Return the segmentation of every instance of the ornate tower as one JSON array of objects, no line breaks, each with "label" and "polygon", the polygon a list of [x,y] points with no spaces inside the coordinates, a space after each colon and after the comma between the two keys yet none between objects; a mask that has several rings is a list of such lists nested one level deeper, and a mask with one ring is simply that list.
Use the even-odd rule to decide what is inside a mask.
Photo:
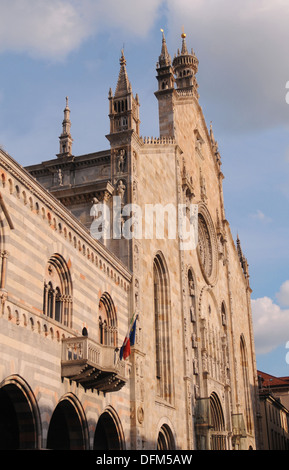
[{"label": "ornate tower", "polygon": [[[114,222],[116,219],[116,211],[120,211],[124,206],[133,202],[136,185],[134,180],[133,165],[140,143],[139,130],[140,132],[139,106],[140,107],[138,95],[133,95],[131,84],[128,78],[126,67],[126,60],[122,49],[120,61],[120,69],[116,89],[114,95],[111,89],[109,91],[109,105],[110,133],[106,136],[110,143],[111,149],[111,181],[114,187],[113,211],[114,215]],[[110,247],[128,267],[132,267],[133,240],[126,239],[122,236],[116,238],[114,233],[110,243]],[[122,227],[125,221],[125,217],[121,217],[121,221]]]},{"label": "ornate tower", "polygon": [[64,119],[62,123],[62,132],[59,138],[60,148],[59,154],[56,156],[61,157],[70,157],[72,154],[72,144],[73,140],[71,136],[71,128],[70,113],[70,109],[68,103],[68,97],[66,97],[66,106],[64,110]]},{"label": "ornate tower", "polygon": [[159,106],[159,123],[160,137],[176,137],[175,108],[178,103],[185,104],[183,100],[187,97],[199,98],[198,91],[198,86],[196,76],[198,69],[198,60],[193,50],[189,53],[186,42],[186,34],[182,32],[182,47],[175,56],[172,63],[168,51],[164,33],[163,33],[161,53],[157,65],[157,69],[158,90],[155,94],[158,100]]},{"label": "ornate tower", "polygon": [[161,53],[157,65],[157,69],[158,90],[155,94],[158,100],[159,110],[159,125],[160,137],[174,137],[174,118],[173,114],[174,104],[174,85],[175,81],[172,67],[171,58],[168,52],[164,33],[162,30],[162,44]]},{"label": "ornate tower", "polygon": [[198,60],[193,50],[193,48],[189,54],[187,47],[186,40],[186,34],[182,32],[182,46],[181,53],[178,49],[178,54],[174,57],[173,64],[173,70],[176,77],[176,85],[178,90],[182,90],[186,92],[191,91],[197,99],[199,97],[197,92],[198,86],[196,78],[196,74],[198,70]]}]

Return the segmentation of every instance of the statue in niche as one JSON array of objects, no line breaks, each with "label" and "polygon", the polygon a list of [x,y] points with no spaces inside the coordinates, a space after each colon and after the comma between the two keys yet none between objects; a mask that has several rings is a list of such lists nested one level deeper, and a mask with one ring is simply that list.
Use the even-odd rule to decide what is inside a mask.
[{"label": "statue in niche", "polygon": [[62,170],[60,169],[58,169],[57,174],[58,185],[61,186],[63,185],[63,177]]},{"label": "statue in niche", "polygon": [[123,173],[124,171],[125,164],[126,160],[126,153],[124,149],[121,149],[118,154],[117,159],[117,163],[118,173]]},{"label": "statue in niche", "polygon": [[191,296],[194,296],[195,292],[194,283],[193,279],[189,279],[189,292]]},{"label": "statue in niche", "polygon": [[123,182],[124,181],[120,180],[117,187],[117,194],[121,199],[122,202],[124,198],[124,195],[126,187]]},{"label": "statue in niche", "polygon": [[203,199],[207,199],[207,193],[206,182],[201,169],[200,170],[200,181],[201,197]]},{"label": "statue in niche", "polygon": [[98,218],[99,212],[99,208],[97,206],[99,202],[97,198],[95,196],[92,201],[92,205],[93,204],[90,211],[90,217],[91,215],[94,219]]}]

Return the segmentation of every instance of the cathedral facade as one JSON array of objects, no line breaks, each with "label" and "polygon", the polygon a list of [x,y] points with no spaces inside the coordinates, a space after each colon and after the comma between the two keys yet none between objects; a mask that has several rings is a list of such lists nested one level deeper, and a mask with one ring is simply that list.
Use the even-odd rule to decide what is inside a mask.
[{"label": "cathedral facade", "polygon": [[24,169],[6,153],[0,149],[1,179],[1,229],[0,396],[0,431],[2,448],[38,449],[153,450],[258,449],[260,445],[258,416],[259,412],[248,264],[238,240],[234,242],[225,214],[222,184],[221,158],[212,128],[208,129],[199,102],[197,78],[198,60],[193,50],[189,51],[184,33],[181,48],[171,61],[164,35],[157,67],[157,98],[159,113],[159,138],[142,138],[140,134],[139,96],[133,94],[123,51],[115,93],[109,89],[109,150],[78,156],[73,155],[69,104],[67,98],[59,144],[59,153],[55,158]]}]

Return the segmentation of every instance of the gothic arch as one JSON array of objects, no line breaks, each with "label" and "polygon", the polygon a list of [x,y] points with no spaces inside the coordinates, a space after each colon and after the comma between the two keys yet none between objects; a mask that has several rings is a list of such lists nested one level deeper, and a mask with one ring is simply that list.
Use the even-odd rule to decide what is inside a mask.
[{"label": "gothic arch", "polygon": [[211,450],[226,450],[226,441],[225,422],[223,410],[220,400],[217,393],[213,392],[210,396],[210,408],[211,430],[211,441],[210,446]]},{"label": "gothic arch", "polygon": [[93,446],[94,450],[125,450],[125,442],[123,429],[119,418],[115,410],[109,405],[100,416],[95,430],[94,440],[94,444]]},{"label": "gothic arch", "polygon": [[99,325],[99,342],[102,344],[115,346],[116,347],[118,343],[117,333],[118,329],[117,315],[114,303],[109,293],[105,292],[101,296],[99,303],[99,319],[98,317]]},{"label": "gothic arch", "polygon": [[155,443],[156,441],[156,449],[159,451],[172,450],[176,450],[177,446],[176,445],[176,437],[173,425],[167,417],[163,417],[159,422],[157,426],[157,433]]},{"label": "gothic arch", "polygon": [[170,428],[167,424],[164,424],[160,429],[158,434],[157,443],[157,451],[175,450],[175,442],[173,434]]},{"label": "gothic arch", "polygon": [[40,416],[37,401],[30,387],[24,379],[17,375],[13,375],[5,379],[0,385],[0,448],[3,450],[20,449],[31,450],[41,448],[41,436],[42,432]]},{"label": "gothic arch", "polygon": [[55,253],[50,258],[46,265],[44,284],[43,303],[43,314],[69,327],[72,327],[72,291],[73,289],[70,268],[61,254]]},{"label": "gothic arch", "polygon": [[55,450],[86,450],[89,448],[88,437],[88,427],[85,413],[81,404],[75,395],[71,393],[64,395],[58,403],[52,415],[49,425],[47,440],[47,448]]},{"label": "gothic arch", "polygon": [[153,283],[154,305],[154,319],[155,341],[155,362],[157,385],[157,395],[171,403],[173,399],[173,382],[172,359],[171,330],[171,309],[169,276],[166,262],[161,251],[154,256],[153,267]]}]

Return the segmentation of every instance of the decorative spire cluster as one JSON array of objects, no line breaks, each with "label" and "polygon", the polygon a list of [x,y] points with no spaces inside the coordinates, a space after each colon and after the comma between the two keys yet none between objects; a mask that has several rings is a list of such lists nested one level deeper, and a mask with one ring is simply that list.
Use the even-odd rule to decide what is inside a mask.
[{"label": "decorative spire cluster", "polygon": [[193,93],[197,98],[199,97],[197,91],[198,85],[196,79],[196,74],[198,70],[198,60],[192,48],[191,52],[189,52],[187,47],[186,38],[186,34],[183,32],[181,36],[182,40],[182,47],[175,56],[172,63],[170,55],[168,52],[165,36],[162,29],[162,47],[157,67],[159,86],[159,91],[169,89],[173,89],[176,82],[176,89],[186,93],[186,92]]}]

